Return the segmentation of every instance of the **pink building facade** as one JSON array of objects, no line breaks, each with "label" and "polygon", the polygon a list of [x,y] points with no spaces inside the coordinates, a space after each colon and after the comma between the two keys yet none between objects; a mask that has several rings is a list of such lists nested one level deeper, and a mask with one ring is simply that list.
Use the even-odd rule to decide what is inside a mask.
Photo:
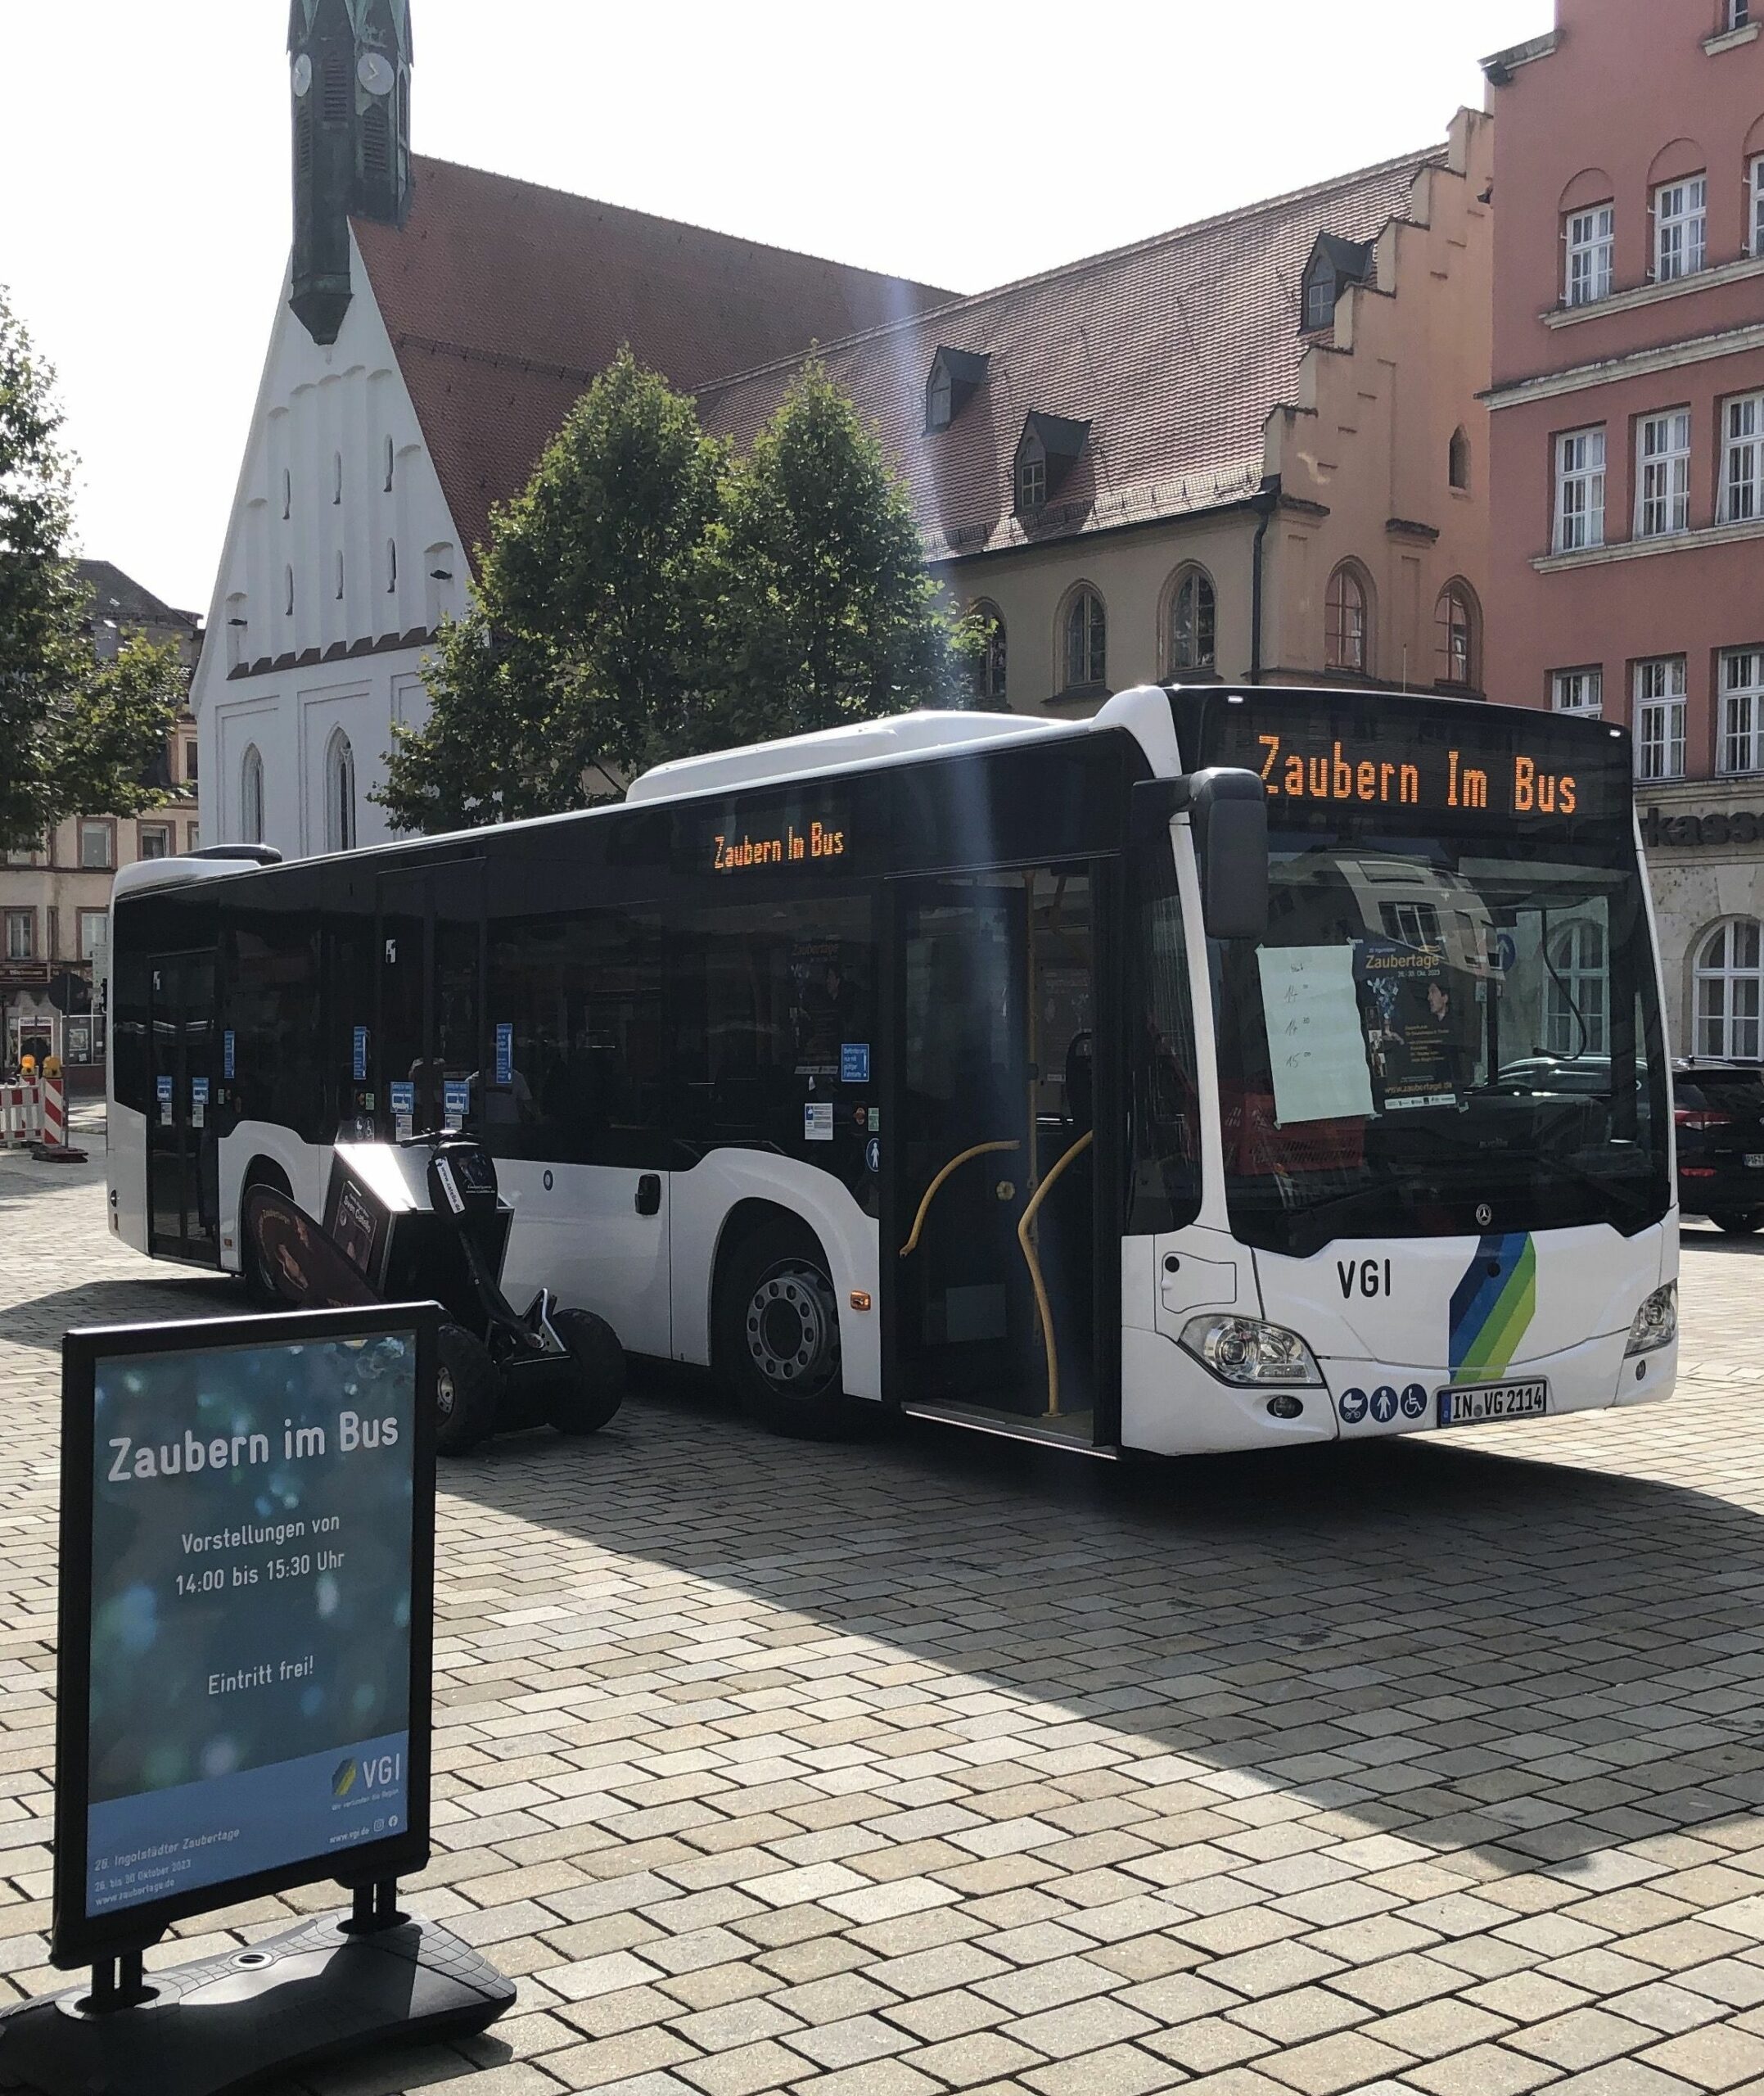
[{"label": "pink building facade", "polygon": [[1666,962],[1668,1016],[1679,1052],[1764,1056],[1764,0],[1558,0],[1555,29],[1484,62],[1495,124],[1495,284],[1489,495],[1491,531],[1486,686],[1492,698],[1602,715],[1630,727]]}]

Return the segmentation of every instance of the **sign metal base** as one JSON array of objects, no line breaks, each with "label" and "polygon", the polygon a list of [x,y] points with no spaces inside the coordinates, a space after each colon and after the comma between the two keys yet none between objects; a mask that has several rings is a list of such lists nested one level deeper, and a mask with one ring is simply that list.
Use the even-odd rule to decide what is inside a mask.
[{"label": "sign metal base", "polygon": [[358,1892],[354,1918],[322,1917],[251,1946],[142,1976],[138,1954],[95,1970],[92,1985],[28,2001],[0,2016],[0,2088],[45,2096],[223,2096],[276,2072],[296,2071],[385,2043],[480,2030],[513,2004],[515,1987],[472,1949],[442,1927],[396,1913],[390,1885]]}]

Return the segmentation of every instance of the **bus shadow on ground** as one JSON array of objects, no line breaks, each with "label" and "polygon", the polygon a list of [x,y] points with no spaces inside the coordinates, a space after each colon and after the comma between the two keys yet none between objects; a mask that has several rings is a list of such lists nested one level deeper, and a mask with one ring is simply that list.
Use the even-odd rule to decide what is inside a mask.
[{"label": "bus shadow on ground", "polygon": [[[635,1587],[592,1573],[545,1597],[567,1613],[533,1630],[565,1665],[576,1647],[617,1674],[655,1652],[649,1619],[717,1608],[716,1637],[747,1632],[725,1616],[731,1591],[757,1603],[750,1635],[787,1630],[778,1656],[806,1660],[824,1641],[865,1640],[805,1676],[914,1660],[1035,1707],[1015,1737],[1049,1746],[1112,1740],[1162,1757],[1161,1778],[1226,1777],[1231,1795],[1278,1789],[1440,1851],[1476,1850],[1499,1869],[1581,1877],[1598,1850],[1746,1814],[1764,1798],[1764,1719],[1756,1714],[1764,1638],[1753,1597],[1764,1573],[1764,1525],[1753,1511],[1677,1484],[1527,1457],[1517,1429],[1510,1455],[1423,1440],[1117,1467],[910,1422],[882,1426],[857,1448],[777,1441],[732,1419],[699,1383],[650,1377],[609,1430],[589,1442],[512,1436],[441,1473],[444,1493],[652,1567]],[[742,1664],[693,1674],[705,1696],[742,1694]],[[914,1723],[938,1728],[927,1706],[947,1689],[930,1678]]]}]

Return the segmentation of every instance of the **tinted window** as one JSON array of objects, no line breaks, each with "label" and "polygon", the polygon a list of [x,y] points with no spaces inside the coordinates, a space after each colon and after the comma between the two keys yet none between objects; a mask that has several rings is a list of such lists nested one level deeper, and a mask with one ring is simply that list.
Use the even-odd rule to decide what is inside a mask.
[{"label": "tinted window", "polygon": [[268,911],[242,914],[227,933],[225,947],[228,1005],[225,1025],[233,1036],[233,1077],[222,1079],[232,1118],[277,1123],[311,1141],[318,1138],[319,1073],[314,1018],[318,994],[318,937],[309,915],[297,922]]},{"label": "tinted window", "polygon": [[1195,1219],[1201,1199],[1199,1100],[1191,984],[1180,901],[1166,851],[1159,855],[1166,862],[1139,892],[1134,915],[1132,964],[1136,972],[1128,1012],[1132,1059],[1130,1079],[1131,1160],[1129,1232],[1139,1234],[1179,1228]]},{"label": "tinted window", "polygon": [[485,1092],[484,1135],[494,1154],[575,1163],[659,1167],[670,1161],[660,1128],[680,1117],[665,1101],[662,1002],[664,942],[657,913],[636,906],[503,920],[492,926],[489,959],[489,1017],[493,1042],[499,1028],[512,1028],[512,1055],[504,1082],[493,1062]]},{"label": "tinted window", "polygon": [[769,1148],[834,1172],[874,1213],[874,1177],[866,1169],[870,1104],[880,1098],[880,1072],[875,1063],[877,973],[870,901],[867,893],[828,897],[781,896],[775,900],[693,910],[680,921],[670,1012],[683,1123],[697,1145],[737,1145]]}]

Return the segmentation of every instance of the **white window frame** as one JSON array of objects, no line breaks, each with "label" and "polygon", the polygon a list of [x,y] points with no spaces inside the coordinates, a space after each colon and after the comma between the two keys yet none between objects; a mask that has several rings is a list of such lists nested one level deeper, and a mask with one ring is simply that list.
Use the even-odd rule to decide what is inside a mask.
[{"label": "white window frame", "polygon": [[1604,924],[1591,918],[1574,919],[1552,933],[1546,989],[1545,1034],[1550,1053],[1560,1055],[1602,1055],[1608,1051],[1609,985],[1607,942]]},{"label": "white window frame", "polygon": [[1107,607],[1099,591],[1086,583],[1070,599],[1062,623],[1062,690],[1071,691],[1103,689],[1107,684]]},{"label": "white window frame", "polygon": [[1749,222],[1749,251],[1754,256],[1764,258],[1764,154],[1753,157],[1750,165]]},{"label": "white window frame", "polygon": [[10,962],[29,962],[36,959],[36,910],[33,908],[7,908],[4,912],[5,959]]},{"label": "white window frame", "polygon": [[1635,663],[1634,675],[1634,743],[1635,775],[1639,780],[1653,782],[1684,777],[1685,766],[1687,684],[1687,658],[1679,655],[1642,659]]},{"label": "white window frame", "polygon": [[1598,302],[1611,296],[1614,262],[1614,205],[1608,202],[1565,215],[1563,302],[1571,308]]},{"label": "white window frame", "polygon": [[1590,665],[1551,672],[1551,707],[1557,712],[1597,717],[1602,713],[1602,666]]},{"label": "white window frame", "polygon": [[106,910],[82,908],[76,914],[80,960],[86,964],[92,964],[108,943],[108,914]]},{"label": "white window frame", "polygon": [[1717,662],[1717,689],[1720,707],[1720,733],[1717,770],[1724,776],[1740,776],[1764,770],[1764,646],[1722,650]]},{"label": "white window frame", "polygon": [[1720,519],[1726,523],[1764,519],[1764,391],[1730,397],[1721,403],[1721,449]]},{"label": "white window frame", "polygon": [[[109,821],[101,819],[86,819],[79,823],[76,834],[76,848],[79,869],[88,871],[113,871],[115,865],[115,845],[114,828]],[[95,860],[88,856],[87,848],[88,838],[93,836],[102,838],[103,856]]]},{"label": "white window frame", "polygon": [[1555,505],[1554,543],[1556,552],[1586,551],[1604,544],[1607,445],[1605,426],[1597,425],[1559,433],[1555,439]]},{"label": "white window frame", "polygon": [[1708,174],[1699,174],[1659,185],[1653,192],[1654,278],[1658,282],[1676,281],[1700,272],[1706,267]]},{"label": "white window frame", "polygon": [[1761,1052],[1761,1026],[1764,1026],[1764,929],[1755,919],[1737,919],[1717,925],[1698,943],[1694,972],[1694,1035],[1698,1055],[1721,1059],[1756,1059]]},{"label": "white window frame", "polygon": [[[145,821],[138,824],[138,847],[139,858],[143,861],[174,856],[176,848],[174,824],[164,821]],[[156,838],[159,848],[149,850],[149,838]]]},{"label": "white window frame", "polygon": [[1636,427],[1635,536],[1644,538],[1678,535],[1690,529],[1692,417],[1689,409],[1675,409],[1640,417]]}]

